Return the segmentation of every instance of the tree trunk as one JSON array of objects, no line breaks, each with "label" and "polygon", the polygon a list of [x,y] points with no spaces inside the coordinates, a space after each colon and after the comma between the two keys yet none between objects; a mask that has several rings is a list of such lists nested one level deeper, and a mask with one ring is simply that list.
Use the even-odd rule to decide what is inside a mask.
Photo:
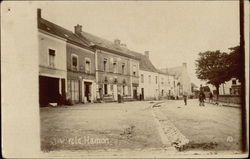
[{"label": "tree trunk", "polygon": [[219,94],[219,85],[214,86],[216,87],[216,98],[218,102]]}]

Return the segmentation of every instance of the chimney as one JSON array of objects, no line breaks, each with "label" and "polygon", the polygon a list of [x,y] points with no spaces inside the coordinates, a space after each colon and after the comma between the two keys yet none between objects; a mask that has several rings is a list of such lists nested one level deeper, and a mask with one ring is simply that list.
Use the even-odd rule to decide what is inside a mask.
[{"label": "chimney", "polygon": [[127,45],[123,43],[119,45],[122,46],[120,47],[127,48]]},{"label": "chimney", "polygon": [[187,63],[183,63],[183,67],[186,68],[187,68]]},{"label": "chimney", "polygon": [[37,17],[38,19],[41,18],[41,9],[39,7],[37,10]]},{"label": "chimney", "polygon": [[114,44],[119,46],[121,42],[119,39],[115,39],[114,42]]},{"label": "chimney", "polygon": [[75,34],[81,34],[82,30],[82,25],[77,24],[74,28],[75,28]]},{"label": "chimney", "polygon": [[144,53],[147,58],[149,59],[149,51],[145,51]]}]

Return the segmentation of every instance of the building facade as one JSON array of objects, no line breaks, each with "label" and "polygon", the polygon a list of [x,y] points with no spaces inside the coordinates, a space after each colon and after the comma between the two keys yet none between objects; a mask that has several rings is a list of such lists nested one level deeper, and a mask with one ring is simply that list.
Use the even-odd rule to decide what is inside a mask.
[{"label": "building facade", "polygon": [[240,95],[241,84],[239,80],[235,78],[232,78],[232,79],[220,85],[219,90],[219,95]]},{"label": "building facade", "polygon": [[177,98],[181,97],[185,94],[189,96],[190,95],[192,95],[191,88],[191,80],[189,74],[187,70],[187,64],[185,63],[183,63],[182,66],[175,67],[171,68],[159,69],[162,71],[173,76],[174,76],[175,93],[176,97]]},{"label": "building facade", "polygon": [[129,50],[119,42],[121,41],[117,39],[113,42],[107,40],[83,31],[79,28],[77,33],[82,39],[86,39],[92,46],[95,50],[96,72],[96,82],[97,84],[95,90],[98,98],[105,101],[118,101],[118,95],[120,95],[124,98],[131,99],[137,99],[138,90],[139,84],[139,62],[137,58],[131,54]]},{"label": "building facade", "polygon": [[170,75],[166,73],[161,72],[163,71],[158,70],[159,72],[159,81],[160,79],[159,84],[160,96],[161,98],[172,99],[176,96],[175,89],[175,80],[173,75]]},{"label": "building facade", "polygon": [[39,57],[39,101],[40,105],[46,105],[50,103],[59,103],[63,101],[66,97],[67,88],[66,85],[67,80],[66,57],[66,39],[61,37],[60,34],[54,34],[51,27],[46,25],[46,21],[41,18],[41,12],[42,11],[38,10],[38,23]]},{"label": "building facade", "polygon": [[68,94],[67,99],[69,99],[71,103],[83,103],[94,102],[96,99],[95,86],[96,88],[95,75],[95,53],[93,50],[77,46],[70,43],[67,43],[67,47],[66,45],[67,51],[67,82]]},{"label": "building facade", "polygon": [[144,55],[136,52],[132,52],[132,54],[136,56],[140,61],[139,62],[139,84],[138,95],[141,100],[159,99],[160,95],[159,86],[159,74],[157,70],[151,62],[149,58],[149,52],[147,51],[145,51]]}]

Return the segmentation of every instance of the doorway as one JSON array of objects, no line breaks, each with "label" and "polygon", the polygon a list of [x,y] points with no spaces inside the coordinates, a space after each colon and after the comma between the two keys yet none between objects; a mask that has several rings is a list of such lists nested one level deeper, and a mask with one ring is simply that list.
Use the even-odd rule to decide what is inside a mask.
[{"label": "doorway", "polygon": [[137,87],[133,87],[133,98],[136,99],[137,99]]},{"label": "doorway", "polygon": [[144,88],[141,88],[141,99],[144,100]]},{"label": "doorway", "polygon": [[49,104],[50,103],[58,103],[59,101],[59,78],[54,78],[43,76],[39,76],[39,102],[42,107],[42,105],[44,106]]},{"label": "doorway", "polygon": [[91,102],[91,95],[92,97],[91,92],[91,87],[92,83],[90,82],[84,82],[84,95],[86,99],[87,102]]}]

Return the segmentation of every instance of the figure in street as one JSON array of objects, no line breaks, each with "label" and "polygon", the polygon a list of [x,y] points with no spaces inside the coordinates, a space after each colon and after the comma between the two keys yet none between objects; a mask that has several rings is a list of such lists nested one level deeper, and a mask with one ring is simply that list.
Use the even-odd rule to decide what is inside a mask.
[{"label": "figure in street", "polygon": [[205,95],[203,91],[200,91],[199,98],[199,106],[205,106],[204,102],[205,100]]},{"label": "figure in street", "polygon": [[184,93],[183,97],[185,105],[187,105],[187,95],[185,94]]},{"label": "figure in street", "polygon": [[209,94],[209,103],[212,103],[213,101],[213,95],[211,91]]}]

